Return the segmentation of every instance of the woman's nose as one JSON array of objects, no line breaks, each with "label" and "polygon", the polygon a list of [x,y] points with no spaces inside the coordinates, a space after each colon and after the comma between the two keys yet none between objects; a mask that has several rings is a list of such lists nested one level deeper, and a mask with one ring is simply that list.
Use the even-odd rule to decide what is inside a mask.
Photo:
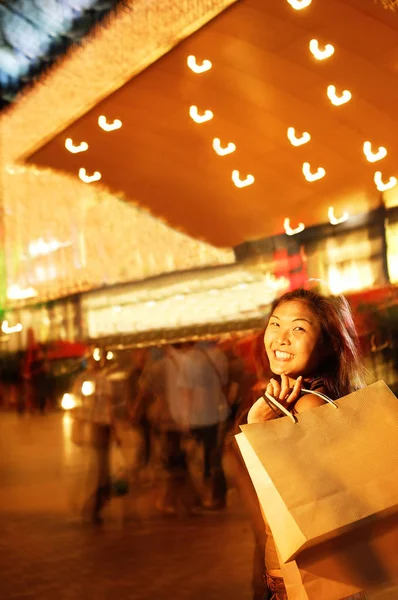
[{"label": "woman's nose", "polygon": [[290,345],[290,338],[289,333],[288,331],[284,331],[280,330],[282,331],[278,331],[277,339],[278,343],[283,344]]}]

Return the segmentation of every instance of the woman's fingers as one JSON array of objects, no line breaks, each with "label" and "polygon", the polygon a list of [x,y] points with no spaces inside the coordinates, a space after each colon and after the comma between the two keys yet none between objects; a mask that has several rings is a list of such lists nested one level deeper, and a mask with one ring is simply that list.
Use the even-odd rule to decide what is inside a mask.
[{"label": "woman's fingers", "polygon": [[270,380],[271,391],[270,392],[267,388],[268,393],[270,393],[272,397],[276,398],[274,399],[279,399],[280,395],[280,390],[281,390],[279,382],[272,378]]},{"label": "woman's fingers", "polygon": [[296,380],[292,390],[286,400],[286,404],[290,404],[297,400],[299,397],[301,392],[302,384],[302,376],[300,376]]},{"label": "woman's fingers", "polygon": [[289,379],[286,374],[282,373],[281,376],[281,383],[280,392],[278,398],[281,400],[285,400],[289,394]]}]

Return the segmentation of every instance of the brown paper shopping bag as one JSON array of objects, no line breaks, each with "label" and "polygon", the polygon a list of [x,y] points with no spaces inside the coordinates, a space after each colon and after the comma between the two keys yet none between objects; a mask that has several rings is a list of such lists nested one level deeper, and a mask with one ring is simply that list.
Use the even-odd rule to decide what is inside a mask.
[{"label": "brown paper shopping bag", "polygon": [[[280,561],[289,600],[338,600],[363,590],[373,590],[392,582],[398,581],[398,515],[395,514],[388,518],[367,523],[367,525],[352,532],[313,547],[298,554],[295,560],[284,563],[280,555]],[[275,487],[254,451],[243,434],[238,434],[236,438],[260,502],[264,518],[270,523],[270,509],[274,508]],[[284,535],[289,536],[289,520],[284,528]],[[279,518],[282,523],[287,512],[281,512]],[[277,543],[282,541],[278,536],[274,536]]]},{"label": "brown paper shopping bag", "polygon": [[396,511],[398,506],[398,401],[384,382],[378,382],[337,401],[338,409],[328,404],[301,413],[294,424],[288,417],[242,427],[243,434],[260,461],[267,481],[266,498],[260,499],[284,563],[290,560],[301,551],[388,516]]}]

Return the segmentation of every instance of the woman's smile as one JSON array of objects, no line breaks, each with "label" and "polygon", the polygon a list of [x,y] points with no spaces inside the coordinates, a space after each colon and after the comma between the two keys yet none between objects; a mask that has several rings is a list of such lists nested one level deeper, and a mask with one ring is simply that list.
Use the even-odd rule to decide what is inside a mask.
[{"label": "woman's smile", "polygon": [[290,360],[295,357],[294,356],[294,355],[287,352],[286,351],[274,350],[274,354],[276,359],[277,360],[285,362]]}]

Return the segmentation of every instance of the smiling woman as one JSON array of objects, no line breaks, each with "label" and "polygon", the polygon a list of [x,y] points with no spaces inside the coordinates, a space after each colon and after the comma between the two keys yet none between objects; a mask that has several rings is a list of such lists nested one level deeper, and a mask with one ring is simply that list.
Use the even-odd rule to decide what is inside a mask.
[{"label": "smiling woman", "polygon": [[[343,297],[326,297],[310,290],[298,289],[284,295],[274,303],[264,337],[264,345],[272,373],[278,378],[271,378],[266,391],[284,407],[290,411],[299,413],[324,403],[320,396],[304,393],[308,390],[323,393],[333,399],[337,399],[365,386],[364,371],[359,350],[359,341],[348,303]],[[272,600],[285,600],[287,597],[277,554],[271,531],[266,525],[265,558],[268,588],[273,592]],[[263,397],[257,400],[248,413],[248,423],[255,423],[277,418],[284,415]]]},{"label": "smiling woman", "polygon": [[[284,295],[274,303],[264,337],[264,344],[271,371],[279,379],[271,379],[266,392],[284,404],[290,410],[299,412],[323,403],[318,396],[302,395],[302,387],[324,393],[332,399],[340,398],[364,386],[364,368],[361,361],[358,337],[348,303],[342,296],[326,297],[313,291],[298,289]],[[248,415],[248,423],[266,420],[280,416],[260,398],[253,406]]]}]

